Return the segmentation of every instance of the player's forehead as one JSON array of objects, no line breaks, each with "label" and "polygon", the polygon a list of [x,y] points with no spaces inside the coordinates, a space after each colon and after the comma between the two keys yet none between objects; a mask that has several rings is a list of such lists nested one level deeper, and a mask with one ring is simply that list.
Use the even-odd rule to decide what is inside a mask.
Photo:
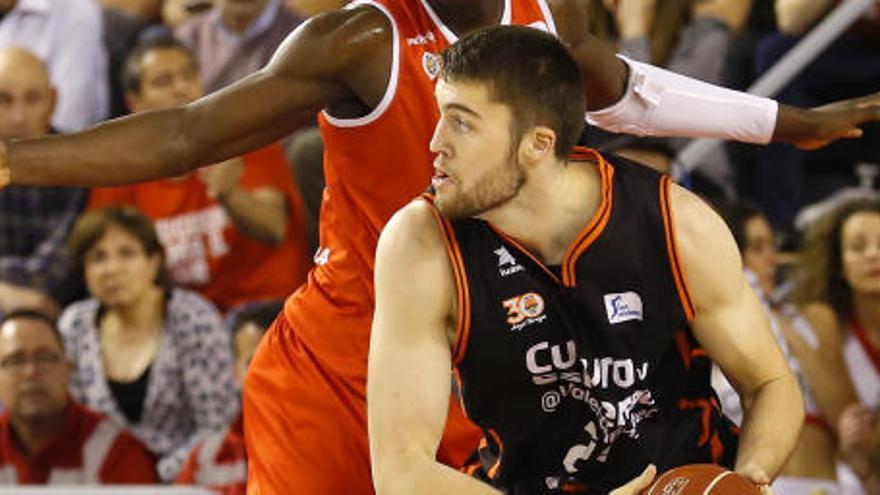
[{"label": "player's forehead", "polygon": [[471,81],[449,80],[440,78],[435,88],[435,98],[439,107],[442,112],[449,109],[459,109],[482,116],[493,112],[498,104],[492,99],[489,84]]}]

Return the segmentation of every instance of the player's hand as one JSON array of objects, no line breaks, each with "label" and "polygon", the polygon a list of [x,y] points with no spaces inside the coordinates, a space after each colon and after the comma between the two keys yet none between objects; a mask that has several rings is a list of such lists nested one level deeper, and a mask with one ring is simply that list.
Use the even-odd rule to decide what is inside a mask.
[{"label": "player's hand", "polygon": [[610,495],[639,495],[644,490],[650,486],[654,479],[657,472],[656,467],[650,463],[640,475],[627,483],[611,491]]},{"label": "player's hand", "polygon": [[773,493],[769,486],[771,480],[764,469],[756,464],[752,463],[749,463],[736,469],[737,473],[745,477],[755,484],[759,486],[763,495],[772,495]]},{"label": "player's hand", "polygon": [[213,165],[199,169],[198,174],[199,179],[205,184],[208,196],[213,199],[217,199],[232,191],[238,187],[243,171],[244,165],[241,158],[235,158]]},{"label": "player's hand", "polygon": [[880,92],[866,96],[844,100],[808,110],[804,114],[809,123],[809,131],[802,136],[795,136],[788,141],[801,149],[810,150],[820,148],[838,139],[861,137],[863,132],[859,126],[867,122],[880,120]]}]

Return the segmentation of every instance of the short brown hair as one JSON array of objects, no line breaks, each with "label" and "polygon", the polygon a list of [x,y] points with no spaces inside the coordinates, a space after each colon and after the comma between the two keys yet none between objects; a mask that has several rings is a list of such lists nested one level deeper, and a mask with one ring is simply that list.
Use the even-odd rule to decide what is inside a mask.
[{"label": "short brown hair", "polygon": [[537,29],[521,26],[495,26],[464,37],[442,52],[441,79],[449,81],[488,83],[491,97],[496,101],[508,106],[513,113],[514,137],[518,140],[526,130],[534,126],[543,125],[553,130],[557,137],[555,153],[558,158],[565,160],[583,132],[586,97],[579,68],[567,49],[554,37]]},{"label": "short brown hair", "polygon": [[160,241],[152,221],[139,210],[133,206],[121,205],[114,205],[90,211],[81,216],[74,226],[68,240],[68,253],[78,269],[83,269],[86,254],[103,236],[109,226],[118,226],[136,238],[148,255],[159,254],[161,261],[161,267],[154,282],[159,286],[165,289],[170,288],[170,279],[164,267],[165,259],[164,249]]}]

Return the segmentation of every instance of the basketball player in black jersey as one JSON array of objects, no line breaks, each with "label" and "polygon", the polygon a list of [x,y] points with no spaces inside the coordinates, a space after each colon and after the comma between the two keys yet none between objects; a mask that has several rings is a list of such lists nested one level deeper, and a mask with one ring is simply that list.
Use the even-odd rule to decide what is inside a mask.
[{"label": "basketball player in black jersey", "polygon": [[[431,142],[436,171],[431,192],[400,210],[387,225],[379,241],[375,271],[376,302],[368,372],[368,412],[373,478],[378,493],[609,493],[634,494],[647,484],[654,471],[699,461],[725,464],[760,485],[768,485],[793,448],[804,414],[798,386],[775,343],[758,301],[745,282],[735,242],[721,219],[700,199],[649,169],[573,146],[582,128],[583,94],[576,66],[562,46],[550,36],[523,28],[494,28],[461,40],[443,54],[443,69],[435,92],[441,115]],[[485,432],[478,463],[469,473],[459,473],[434,461],[449,399],[451,368],[466,412]],[[723,416],[709,384],[709,357],[720,365],[748,406],[741,435]]]}]

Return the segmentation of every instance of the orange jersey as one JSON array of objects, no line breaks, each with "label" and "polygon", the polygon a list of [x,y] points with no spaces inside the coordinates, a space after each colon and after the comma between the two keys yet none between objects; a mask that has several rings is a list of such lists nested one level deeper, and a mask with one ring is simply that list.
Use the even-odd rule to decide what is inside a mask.
[{"label": "orange jersey", "polygon": [[[429,184],[433,171],[429,142],[439,115],[434,98],[434,88],[439,71],[439,53],[458,38],[444,25],[425,0],[375,0],[354,2],[374,5],[390,19],[395,31],[391,74],[386,92],[379,105],[367,116],[354,119],[336,119],[324,112],[318,117],[325,146],[325,172],[326,182],[321,211],[320,236],[321,247],[315,257],[316,267],[310,274],[307,284],[287,300],[284,313],[302,342],[316,353],[323,364],[356,383],[360,393],[364,392],[370,326],[374,303],[373,268],[375,250],[380,232],[393,213],[424,191]],[[555,26],[544,0],[506,0],[502,24],[529,25],[555,33]]]},{"label": "orange jersey", "polygon": [[268,186],[281,190],[289,204],[286,238],[280,246],[272,246],[246,237],[234,224],[222,204],[208,196],[206,187],[195,172],[179,179],[160,180],[129,186],[92,189],[88,209],[114,204],[126,204],[135,206],[154,221],[166,254],[166,266],[175,284],[197,290],[224,310],[244,302],[284,298],[305,280],[310,261],[306,249],[306,230],[301,197],[295,186],[280,144],[275,144],[243,155],[244,168],[239,185],[248,191]]}]

